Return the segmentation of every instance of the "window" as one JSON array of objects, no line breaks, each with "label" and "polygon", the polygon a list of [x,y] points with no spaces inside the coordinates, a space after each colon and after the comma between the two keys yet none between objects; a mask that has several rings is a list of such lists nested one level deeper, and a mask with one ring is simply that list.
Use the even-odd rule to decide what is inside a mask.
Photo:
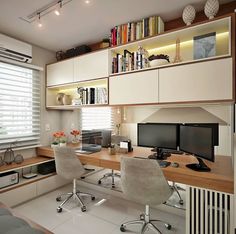
[{"label": "window", "polygon": [[40,134],[40,88],[39,71],[34,70],[4,63],[0,62],[0,134],[0,149],[4,149],[10,146],[11,143],[14,143],[14,147],[32,146],[39,144]]},{"label": "window", "polygon": [[82,108],[81,126],[83,130],[100,129],[109,129],[113,130],[114,128],[114,112],[112,108],[108,107],[99,107],[97,108]]}]

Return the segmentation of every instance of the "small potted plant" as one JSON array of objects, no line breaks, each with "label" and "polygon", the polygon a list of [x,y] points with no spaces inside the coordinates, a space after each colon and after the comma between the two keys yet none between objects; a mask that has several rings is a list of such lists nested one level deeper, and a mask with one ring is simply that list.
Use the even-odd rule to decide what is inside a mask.
[{"label": "small potted plant", "polygon": [[169,57],[168,55],[160,54],[158,55],[152,55],[147,59],[151,62],[149,62],[151,67],[159,66],[164,65],[170,63]]},{"label": "small potted plant", "polygon": [[75,129],[70,132],[70,133],[73,137],[72,142],[73,144],[77,144],[79,141],[78,137],[80,133],[80,131]]},{"label": "small potted plant", "polygon": [[52,144],[51,145],[52,149],[53,147],[62,146],[66,146],[66,136],[64,132],[63,131],[60,131],[56,132],[53,134],[54,138],[54,140]]}]

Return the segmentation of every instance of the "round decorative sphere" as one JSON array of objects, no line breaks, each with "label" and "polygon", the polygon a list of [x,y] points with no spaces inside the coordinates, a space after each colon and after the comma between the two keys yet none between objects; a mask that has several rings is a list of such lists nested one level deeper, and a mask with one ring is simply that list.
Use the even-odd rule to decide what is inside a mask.
[{"label": "round decorative sphere", "polygon": [[207,0],[207,1],[204,8],[205,15],[210,19],[213,19],[216,14],[218,13],[219,9],[219,1],[217,0]]},{"label": "round decorative sphere", "polygon": [[195,18],[196,14],[196,12],[195,8],[191,5],[188,5],[184,8],[182,16],[183,20],[184,21],[186,25],[191,25],[191,24]]}]

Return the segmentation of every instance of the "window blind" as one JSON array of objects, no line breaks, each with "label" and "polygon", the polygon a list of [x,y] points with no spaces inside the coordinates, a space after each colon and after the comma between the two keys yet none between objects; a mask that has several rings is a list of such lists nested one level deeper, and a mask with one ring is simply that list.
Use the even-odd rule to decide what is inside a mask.
[{"label": "window blind", "polygon": [[114,118],[114,112],[112,108],[108,107],[100,107],[94,108],[91,107],[87,108],[82,108],[81,124],[81,128],[84,130],[101,129],[108,129],[113,130],[114,128],[115,123]]},{"label": "window blind", "polygon": [[39,71],[27,68],[20,67],[18,66],[0,62],[0,134],[0,149],[4,149],[10,146],[11,143],[14,143],[13,147],[20,147],[38,145],[40,138],[40,82]]}]

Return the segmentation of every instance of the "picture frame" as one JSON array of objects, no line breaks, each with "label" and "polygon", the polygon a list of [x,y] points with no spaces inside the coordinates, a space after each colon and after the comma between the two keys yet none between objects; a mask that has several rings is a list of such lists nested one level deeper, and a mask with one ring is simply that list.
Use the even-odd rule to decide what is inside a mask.
[{"label": "picture frame", "polygon": [[216,55],[216,32],[206,34],[193,37],[193,56],[194,60],[207,58],[212,57]]}]

